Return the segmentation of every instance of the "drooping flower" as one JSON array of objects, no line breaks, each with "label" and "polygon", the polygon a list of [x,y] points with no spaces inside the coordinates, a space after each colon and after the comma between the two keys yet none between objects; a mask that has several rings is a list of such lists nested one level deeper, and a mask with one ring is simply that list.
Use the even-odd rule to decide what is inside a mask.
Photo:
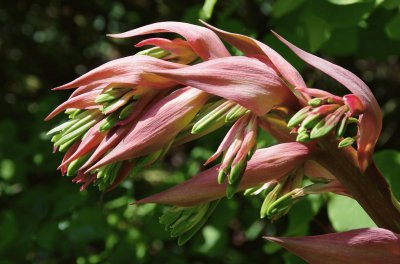
[{"label": "drooping flower", "polygon": [[282,246],[311,264],[317,264],[321,263],[332,264],[351,264],[356,263],[375,264],[379,263],[392,264],[398,263],[400,258],[400,235],[394,233],[388,230],[380,228],[365,228],[339,233],[334,233],[315,236],[297,237],[265,237],[266,239]]},{"label": "drooping flower", "polygon": [[[296,167],[302,164],[312,151],[308,146],[295,142],[283,143],[264,149],[257,150],[248,162],[246,170],[240,183],[236,191],[242,191],[249,188],[255,187],[266,182],[277,180],[287,175]],[[192,206],[204,203],[218,199],[225,195],[225,184],[218,184],[216,180],[218,173],[218,165],[204,171],[188,180],[174,187],[162,192],[137,201],[138,204],[145,203],[155,203],[171,205],[186,206]]]},{"label": "drooping flower", "polygon": [[[362,108],[363,111],[356,113],[352,112],[351,114],[361,114],[359,120],[359,128],[357,141],[358,147],[358,157],[360,169],[365,171],[372,159],[374,148],[380,134],[382,126],[382,113],[376,100],[369,88],[361,79],[349,71],[341,67],[316,56],[306,52],[295,46],[277,34],[273,33],[284,43],[298,56],[307,63],[330,76],[351,91],[354,95],[347,99],[344,97],[345,104],[350,108],[354,105],[358,108]],[[298,86],[298,88],[306,88],[304,87]],[[358,102],[359,99],[361,103]]]}]

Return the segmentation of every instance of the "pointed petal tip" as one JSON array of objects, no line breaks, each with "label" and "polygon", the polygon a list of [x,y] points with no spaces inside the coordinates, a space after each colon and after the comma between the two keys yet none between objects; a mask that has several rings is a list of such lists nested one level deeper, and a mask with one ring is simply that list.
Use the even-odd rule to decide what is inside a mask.
[{"label": "pointed petal tip", "polygon": [[276,237],[264,236],[263,239],[265,239],[271,242],[273,242],[279,244],[283,242],[280,238]]}]

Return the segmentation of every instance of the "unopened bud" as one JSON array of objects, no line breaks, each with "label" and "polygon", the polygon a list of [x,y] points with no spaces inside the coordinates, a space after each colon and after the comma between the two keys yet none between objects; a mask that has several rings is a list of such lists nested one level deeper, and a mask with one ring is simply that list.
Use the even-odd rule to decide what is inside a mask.
[{"label": "unopened bud", "polygon": [[165,50],[160,48],[161,47],[153,47],[136,53],[136,55],[145,55],[160,59],[166,56],[170,55],[170,53],[169,52]]},{"label": "unopened bud", "polygon": [[264,200],[260,210],[260,218],[265,218],[263,217],[267,216],[268,209],[273,203],[277,198],[283,186],[281,183],[278,183],[267,195]]},{"label": "unopened bud", "polygon": [[239,162],[232,167],[230,171],[228,181],[229,179],[229,184],[231,184],[241,180],[242,177],[247,165],[247,161],[245,160]]},{"label": "unopened bud", "polygon": [[308,107],[305,107],[300,110],[289,120],[287,125],[288,127],[292,127],[296,126],[302,122],[308,115],[309,111],[311,110],[311,106],[306,106]]},{"label": "unopened bud", "polygon": [[226,177],[226,169],[223,169],[218,172],[217,180],[218,184],[221,184],[225,181]]},{"label": "unopened bud", "polygon": [[212,110],[199,120],[193,125],[191,133],[193,134],[197,134],[202,132],[206,130],[210,127],[217,123],[220,119],[224,119],[226,114],[229,109],[231,109],[233,103],[229,101],[226,101],[218,106],[214,109]]},{"label": "unopened bud", "polygon": [[299,133],[296,138],[296,141],[299,142],[307,143],[308,142],[311,140],[310,135],[306,132],[302,132],[304,133]]},{"label": "unopened bud", "polygon": [[310,114],[305,118],[301,124],[302,127],[309,129],[313,128],[321,119],[323,117],[319,114]]},{"label": "unopened bud", "polygon": [[114,112],[106,117],[102,122],[99,127],[99,131],[102,132],[106,131],[113,127],[114,127],[118,120],[118,113]]},{"label": "unopened bud", "polygon": [[98,95],[95,99],[95,103],[101,104],[106,102],[120,98],[121,96],[130,90],[130,88],[112,88],[107,91],[103,93]]},{"label": "unopened bud", "polygon": [[340,120],[338,127],[337,125],[336,134],[336,138],[339,138],[343,136],[346,130],[348,118],[346,115]]},{"label": "unopened bud", "polygon": [[351,137],[348,137],[346,138],[339,142],[341,143],[338,144],[338,148],[342,148],[350,146],[354,144],[356,140],[355,139]]},{"label": "unopened bud", "polygon": [[89,159],[90,155],[91,154],[87,154],[83,156],[82,156],[71,162],[68,166],[66,175],[69,176],[77,175],[76,174],[77,172],[84,163]]},{"label": "unopened bud", "polygon": [[316,125],[311,131],[310,135],[311,139],[321,138],[331,132],[336,126],[340,120],[343,114],[348,110],[347,106],[344,105],[337,109],[334,113],[330,114],[327,116]]},{"label": "unopened bud", "polygon": [[232,122],[238,119],[247,113],[249,110],[239,105],[236,105],[228,111],[225,118],[225,122]]},{"label": "unopened bud", "polygon": [[308,105],[312,106],[313,107],[317,107],[325,103],[327,101],[321,98],[314,98],[308,101]]},{"label": "unopened bud", "polygon": [[121,121],[122,120],[128,117],[132,112],[134,108],[137,103],[136,101],[130,103],[124,107],[123,108],[120,112],[118,117]]},{"label": "unopened bud", "polygon": [[275,220],[283,216],[288,213],[291,208],[299,199],[305,195],[301,187],[297,189],[295,189],[288,193],[277,199],[269,206],[267,211],[266,214],[270,219]]}]

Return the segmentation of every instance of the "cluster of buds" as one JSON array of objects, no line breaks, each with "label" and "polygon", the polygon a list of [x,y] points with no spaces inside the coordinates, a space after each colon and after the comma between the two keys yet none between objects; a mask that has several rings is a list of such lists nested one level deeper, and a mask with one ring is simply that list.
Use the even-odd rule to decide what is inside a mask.
[{"label": "cluster of buds", "polygon": [[[295,68],[270,47],[249,37],[224,31],[206,24],[207,28],[178,22],[165,22],[153,24],[112,36],[119,38],[127,38],[146,34],[172,32],[181,35],[184,39],[151,38],[140,42],[136,46],[151,45],[155,46],[135,55],[111,61],[56,89],[66,89],[77,88],[68,100],[53,111],[47,120],[64,111],[70,119],[50,131],[55,149],[66,153],[59,168],[64,175],[75,176],[73,182],[82,183],[82,190],[93,182],[102,190],[113,188],[130,175],[136,175],[140,171],[162,159],[165,154],[176,146],[204,136],[225,125],[231,127],[215,153],[204,164],[209,164],[222,156],[221,163],[168,190],[137,201],[137,203],[155,203],[173,205],[160,219],[172,236],[179,237],[179,244],[183,244],[198,231],[224,196],[232,198],[235,193],[242,191],[252,195],[261,194],[265,196],[260,215],[275,220],[286,214],[297,201],[309,194],[332,192],[344,195],[349,195],[346,189],[339,183],[334,174],[322,166],[314,156],[323,149],[310,141],[324,137],[337,138],[339,147],[345,147],[357,142],[358,164],[362,172],[368,167],[381,127],[381,115],[376,100],[363,82],[347,70],[301,50],[277,35],[277,37],[306,62],[331,76],[353,93],[340,97],[318,89],[305,88],[306,84]],[[257,149],[257,135],[260,128],[265,130],[282,143],[263,149]],[[220,38],[241,51],[244,56],[231,56]],[[310,185],[306,184],[305,178],[314,182]],[[291,134],[287,127],[292,128]]]},{"label": "cluster of buds", "polygon": [[[305,93],[315,95],[321,97],[314,97],[308,101],[308,106],[304,107],[291,117],[288,123],[288,127],[293,128],[292,133],[297,133],[296,141],[301,142],[308,142],[312,140],[321,138],[326,136],[332,132],[335,134],[336,138],[340,140],[337,147],[341,148],[349,146],[356,142],[358,131],[358,117],[363,114],[365,110],[363,104],[357,96],[352,94],[346,95],[341,98],[320,90],[307,88],[309,89],[302,89]],[[356,129],[347,128],[353,124],[354,124]]]}]

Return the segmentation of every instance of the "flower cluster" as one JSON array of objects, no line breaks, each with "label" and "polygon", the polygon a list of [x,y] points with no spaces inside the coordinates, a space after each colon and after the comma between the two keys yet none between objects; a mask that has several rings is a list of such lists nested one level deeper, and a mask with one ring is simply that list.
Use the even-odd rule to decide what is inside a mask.
[{"label": "flower cluster", "polygon": [[[82,190],[92,182],[102,190],[112,189],[130,175],[134,174],[160,160],[171,148],[206,135],[224,126],[230,126],[229,131],[214,154],[204,164],[210,163],[221,157],[220,164],[206,170],[175,187],[140,200],[136,203],[159,203],[175,206],[160,219],[172,236],[179,237],[180,244],[184,243],[198,231],[223,197],[232,198],[236,192],[245,191],[245,195],[259,195],[265,198],[259,215],[275,220],[288,212],[292,205],[306,195],[328,192],[351,196],[336,178],[334,174],[318,162],[318,154],[321,150],[319,142],[327,138],[336,140],[339,148],[350,147],[357,141],[358,165],[360,170],[365,172],[371,161],[371,156],[381,129],[381,114],[378,104],[369,89],[358,77],[341,67],[303,51],[276,34],[274,34],[304,61],[334,78],[352,93],[341,97],[316,88],[308,88],[304,80],[294,67],[269,46],[249,37],[224,31],[204,23],[205,27],[177,22],[163,22],[149,25],[119,34],[109,35],[116,38],[126,38],[155,33],[175,33],[183,37],[171,40],[163,38],[150,38],[138,43],[137,47],[149,45],[153,47],[133,55],[106,63],[71,82],[54,89],[57,90],[76,88],[68,100],[55,109],[47,118],[47,120],[64,111],[70,119],[48,132],[53,135],[54,149],[66,153],[59,168],[63,174],[74,177],[73,182],[82,183]],[[259,129],[265,130],[281,143],[265,149],[257,149],[257,137]],[[243,53],[241,56],[232,56],[224,45],[222,39]]]}]

